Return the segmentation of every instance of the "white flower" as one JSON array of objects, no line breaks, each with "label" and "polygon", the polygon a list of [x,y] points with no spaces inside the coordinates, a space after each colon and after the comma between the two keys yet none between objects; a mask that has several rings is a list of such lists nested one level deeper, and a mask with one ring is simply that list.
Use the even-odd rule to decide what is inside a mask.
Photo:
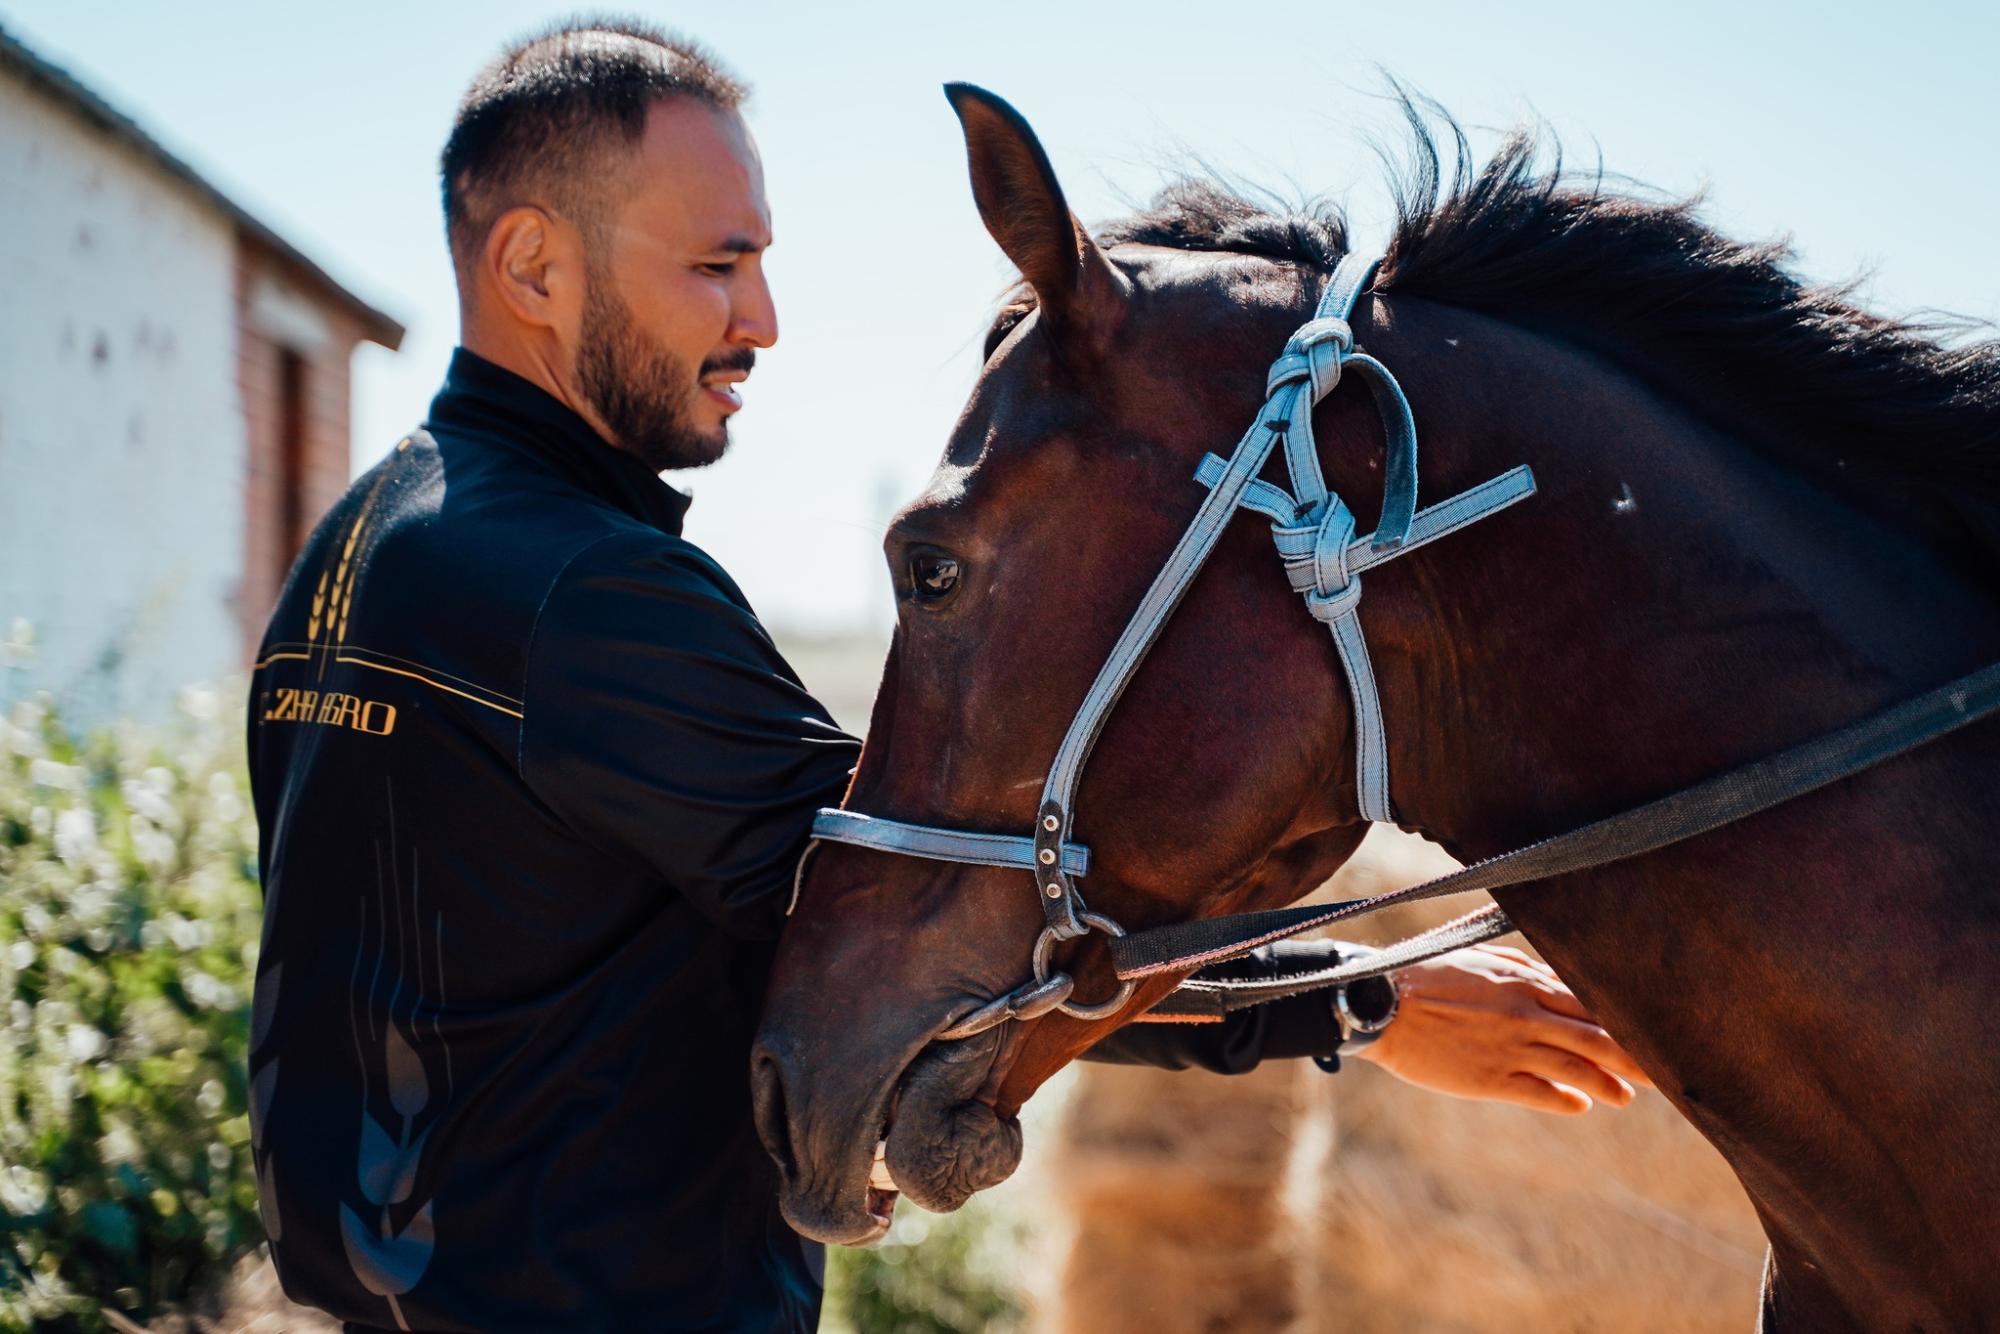
[{"label": "white flower", "polygon": [[15,1165],[0,1174],[0,1209],[16,1215],[32,1215],[40,1212],[47,1204],[49,1193],[47,1178],[23,1165]]},{"label": "white flower", "polygon": [[184,952],[199,948],[206,943],[201,924],[187,918],[178,913],[168,913],[163,920],[163,926],[175,947]]},{"label": "white flower", "polygon": [[39,786],[71,791],[82,791],[85,781],[84,770],[79,766],[66,765],[48,758],[37,758],[31,761],[29,768],[30,781]]},{"label": "white flower", "polygon": [[240,1002],[236,990],[203,970],[187,969],[182,972],[181,979],[183,988],[194,1003],[201,1008],[226,1010],[235,1008]]},{"label": "white flower", "polygon": [[67,865],[78,867],[89,861],[97,849],[97,833],[94,813],[87,808],[72,807],[56,814],[54,830],[54,848],[59,858]]},{"label": "white flower", "polygon": [[65,1044],[68,1056],[73,1063],[82,1064],[93,1060],[106,1050],[107,1044],[102,1034],[92,1026],[81,1024],[70,1025],[67,1031]]},{"label": "white flower", "polygon": [[106,1164],[139,1163],[143,1156],[143,1149],[137,1137],[129,1126],[122,1122],[114,1122],[100,1139],[98,1145],[100,1156]]},{"label": "white flower", "polygon": [[[17,940],[8,948],[8,962],[17,971],[29,969],[34,963],[37,956],[37,951],[33,943],[27,940]],[[16,1001],[17,1006],[24,1003]]]},{"label": "white flower", "polygon": [[129,828],[135,856],[141,864],[156,871],[169,867],[174,859],[176,848],[175,840],[144,815],[136,812],[131,816]]},{"label": "white flower", "polygon": [[213,1118],[221,1112],[225,1104],[226,1096],[223,1087],[218,1081],[211,1079],[204,1082],[197,1095],[197,1105],[204,1115]]},{"label": "white flower", "polygon": [[112,906],[113,896],[107,888],[98,884],[80,886],[74,891],[69,900],[70,914],[76,921],[87,926],[106,917]]},{"label": "white flower", "polygon": [[[135,780],[127,779],[121,785],[121,792],[128,807],[136,814],[161,825],[170,824],[174,817],[173,805],[160,786],[144,779]],[[164,770],[148,770],[148,779],[155,772],[164,773]]]}]

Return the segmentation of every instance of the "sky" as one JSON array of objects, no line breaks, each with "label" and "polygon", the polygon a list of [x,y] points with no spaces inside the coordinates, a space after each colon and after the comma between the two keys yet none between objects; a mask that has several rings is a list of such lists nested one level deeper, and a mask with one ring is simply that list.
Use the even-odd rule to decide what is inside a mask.
[{"label": "sky", "polygon": [[[977,373],[980,338],[1010,270],[979,224],[966,183],[962,141],[939,85],[969,79],[1009,98],[1038,130],[1076,213],[1094,223],[1127,211],[1194,160],[1296,196],[1327,194],[1350,204],[1363,243],[1383,237],[1387,194],[1372,143],[1395,135],[1384,73],[1441,102],[1489,146],[1499,131],[1537,115],[1563,137],[1569,157],[1674,192],[1708,189],[1708,218],[1737,236],[1793,235],[1809,278],[1867,277],[1866,304],[1895,314],[1925,307],[2000,320],[2000,267],[1992,245],[2000,197],[1992,133],[2000,118],[2000,7],[1989,3],[1432,3],[1258,6],[1205,3],[762,3],[727,8],[637,3],[620,8],[698,38],[754,85],[747,115],[763,154],[777,242],[767,258],[782,334],[746,386],[730,455],[715,467],[669,478],[696,495],[686,534],[729,568],[767,621],[790,634],[882,633],[892,614],[879,540],[891,513],[922,487]],[[0,25],[78,77],[410,332],[399,353],[366,346],[355,356],[354,461],[358,473],[421,418],[456,340],[456,305],[438,214],[434,164],[463,86],[509,39],[570,11],[543,3],[350,0],[330,5],[0,0]]]}]

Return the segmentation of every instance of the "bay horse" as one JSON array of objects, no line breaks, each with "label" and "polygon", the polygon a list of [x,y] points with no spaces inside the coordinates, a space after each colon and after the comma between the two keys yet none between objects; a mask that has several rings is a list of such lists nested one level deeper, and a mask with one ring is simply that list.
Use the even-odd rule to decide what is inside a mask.
[{"label": "bay horse", "polygon": [[[1399,376],[1422,430],[1422,487],[1448,496],[1525,462],[1539,487],[1532,499],[1370,576],[1362,618],[1382,699],[1395,819],[1469,862],[1566,830],[1811,738],[2000,658],[2000,345],[1948,343],[1791,277],[1783,246],[1739,244],[1708,229],[1688,205],[1623,196],[1544,164],[1537,135],[1520,133],[1477,167],[1459,130],[1449,178],[1430,118],[1407,104],[1417,149],[1385,258],[1351,313],[1354,339]],[[1770,1238],[1762,1313],[1767,1329],[2000,1328],[2000,727],[1986,724],[1674,848],[1495,895],[1507,913],[1743,1181]],[[1209,184],[1183,183],[1093,238],[1072,216],[1034,131],[997,96],[952,84],[981,218],[1025,280],[987,335],[985,366],[926,491],[896,518],[885,541],[900,617],[846,808],[926,826],[1014,833],[1035,827],[1042,777],[1106,654],[1205,494],[1194,471],[1259,412],[1267,365],[1306,318],[1348,247],[1338,212],[1269,210]],[[784,1213],[800,1232],[834,1243],[879,1239],[899,1190],[927,1209],[951,1210],[1017,1165],[1020,1106],[1052,1072],[1169,993],[1180,974],[1148,977],[1112,1016],[1041,1013],[943,1042],[959,1015],[1018,986],[1044,915],[1024,873],[827,843],[803,869],[751,1064],[760,1132],[781,1170]],[[1273,561],[1267,527],[1233,520],[1106,723],[1076,801],[1092,910],[1135,928],[1278,906],[1324,882],[1360,842],[1354,731],[1335,655]],[[1364,511],[1383,490],[1384,429],[1366,395],[1339,385],[1312,418],[1328,484]],[[1060,945],[1079,1000],[1116,998],[1101,937]]]}]

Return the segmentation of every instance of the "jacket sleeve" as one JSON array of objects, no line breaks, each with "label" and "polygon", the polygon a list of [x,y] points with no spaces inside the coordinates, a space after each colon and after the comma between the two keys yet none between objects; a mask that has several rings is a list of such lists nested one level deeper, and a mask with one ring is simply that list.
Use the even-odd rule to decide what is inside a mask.
[{"label": "jacket sleeve", "polygon": [[523,781],[574,830],[605,851],[644,863],[720,928],[745,939],[776,936],[816,808],[838,804],[859,749],[801,684],[728,576],[699,550],[677,539],[619,535],[599,542],[573,559],[544,602],[529,650],[519,760]]},{"label": "jacket sleeve", "polygon": [[[1081,1055],[1083,1060],[1175,1070],[1200,1069],[1222,1074],[1244,1074],[1268,1059],[1321,1058],[1328,1069],[1337,1069],[1341,1036],[1328,991],[1317,991],[1260,1004],[1207,1023],[1135,1022],[1118,1029]],[[1283,941],[1259,949],[1217,970],[1230,977],[1271,977],[1282,969],[1293,971],[1309,966],[1327,966],[1341,958],[1340,942],[1328,940]]]}]

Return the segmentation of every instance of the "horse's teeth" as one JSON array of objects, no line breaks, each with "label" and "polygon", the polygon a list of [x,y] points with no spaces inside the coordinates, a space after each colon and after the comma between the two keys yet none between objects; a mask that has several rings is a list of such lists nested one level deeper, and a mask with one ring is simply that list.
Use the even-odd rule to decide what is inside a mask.
[{"label": "horse's teeth", "polygon": [[868,1184],[875,1189],[886,1191],[899,1191],[886,1162],[886,1142],[878,1142],[875,1158],[872,1164]]}]

